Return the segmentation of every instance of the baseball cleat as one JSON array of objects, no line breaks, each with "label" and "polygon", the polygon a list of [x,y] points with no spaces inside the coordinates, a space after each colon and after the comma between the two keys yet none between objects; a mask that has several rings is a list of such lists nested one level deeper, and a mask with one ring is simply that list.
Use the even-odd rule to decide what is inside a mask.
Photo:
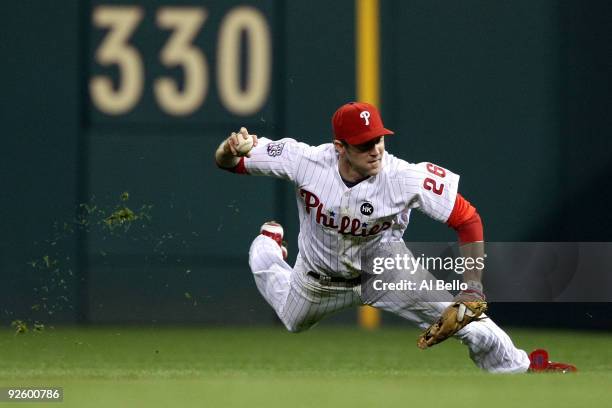
[{"label": "baseball cleat", "polygon": [[576,372],[577,368],[573,365],[564,363],[553,362],[549,361],[549,356],[547,351],[543,349],[536,349],[529,354],[529,358],[531,362],[528,371],[531,372],[554,372],[563,373]]},{"label": "baseball cleat", "polygon": [[268,221],[261,226],[260,231],[261,235],[267,236],[272,239],[278,244],[281,249],[283,259],[287,259],[288,253],[287,249],[287,245],[285,241],[283,241],[284,231],[282,225],[281,225],[275,221]]}]

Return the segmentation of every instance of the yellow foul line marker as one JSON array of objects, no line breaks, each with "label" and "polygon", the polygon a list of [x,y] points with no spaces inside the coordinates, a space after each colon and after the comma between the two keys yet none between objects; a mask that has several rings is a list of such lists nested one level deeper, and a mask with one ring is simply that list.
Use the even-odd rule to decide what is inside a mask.
[{"label": "yellow foul line marker", "polygon": [[[370,103],[380,108],[380,73],[379,69],[380,53],[379,8],[379,0],[355,0],[356,18],[356,78],[357,100]],[[360,327],[372,330],[380,326],[381,318],[379,310],[369,306],[363,306],[358,309],[358,320]]]}]

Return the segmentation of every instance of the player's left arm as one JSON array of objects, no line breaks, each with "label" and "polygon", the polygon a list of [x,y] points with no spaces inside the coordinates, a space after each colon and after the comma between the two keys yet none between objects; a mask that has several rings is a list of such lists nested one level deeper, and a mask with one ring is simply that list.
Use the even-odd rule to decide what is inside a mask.
[{"label": "player's left arm", "polygon": [[483,264],[475,262],[479,259],[484,262],[484,245],[482,221],[475,208],[458,193],[459,176],[446,169],[431,163],[421,163],[414,165],[402,165],[399,172],[401,180],[399,185],[410,208],[417,208],[432,218],[446,223],[458,232],[461,256],[465,258],[463,280],[468,285],[467,289],[460,292],[437,320],[418,337],[417,346],[422,349],[432,346],[454,335],[469,323],[481,319],[488,306],[483,293],[481,281]]},{"label": "player's left arm", "polygon": [[463,275],[463,281],[468,285],[468,289],[460,294],[463,300],[468,298],[484,300],[482,277],[484,261],[484,245],[482,221],[475,207],[458,193],[459,176],[446,168],[426,162],[416,164],[400,165],[400,176],[403,180],[402,184],[409,197],[413,197],[410,201],[410,206],[418,209],[432,218],[441,222],[445,222],[457,232],[461,256],[470,262],[466,262],[466,270]]},{"label": "player's left arm", "polygon": [[485,298],[483,290],[482,279],[485,252],[484,247],[484,237],[482,220],[475,207],[460,194],[457,193],[453,209],[446,223],[457,232],[461,256],[465,259],[471,261],[465,263],[465,271],[463,274],[463,280],[468,286],[467,290],[462,291],[457,298],[464,300],[484,300]]}]

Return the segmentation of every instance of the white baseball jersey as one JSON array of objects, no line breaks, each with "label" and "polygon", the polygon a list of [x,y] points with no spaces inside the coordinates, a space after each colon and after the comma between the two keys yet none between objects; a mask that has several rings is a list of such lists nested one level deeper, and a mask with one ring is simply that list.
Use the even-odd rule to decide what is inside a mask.
[{"label": "white baseball jersey", "polygon": [[363,252],[375,247],[380,241],[401,239],[408,224],[411,209],[416,208],[438,221],[445,222],[452,212],[458,188],[459,176],[445,169],[430,163],[411,164],[385,152],[380,173],[365,180],[350,188],[346,186],[339,173],[337,153],[332,142],[314,147],[288,138],[275,141],[260,137],[258,146],[251,150],[251,158],[245,158],[245,167],[249,174],[272,176],[288,180],[294,183],[300,219],[300,231],[298,241],[299,251],[305,266],[310,270],[330,276],[352,278],[361,274],[361,260]]}]

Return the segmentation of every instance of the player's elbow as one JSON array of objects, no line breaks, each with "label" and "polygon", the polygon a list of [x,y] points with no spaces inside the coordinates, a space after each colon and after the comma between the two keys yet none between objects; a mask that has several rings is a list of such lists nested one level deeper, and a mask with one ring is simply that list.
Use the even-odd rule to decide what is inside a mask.
[{"label": "player's elbow", "polygon": [[459,241],[461,243],[479,242],[484,240],[483,225],[481,218],[477,211],[475,211],[471,217],[460,224],[454,227],[458,235]]},{"label": "player's elbow", "polygon": [[461,194],[457,194],[454,207],[446,223],[458,233],[460,243],[465,243],[483,241],[483,225],[482,220],[475,207],[470,204],[470,202],[464,199]]}]

